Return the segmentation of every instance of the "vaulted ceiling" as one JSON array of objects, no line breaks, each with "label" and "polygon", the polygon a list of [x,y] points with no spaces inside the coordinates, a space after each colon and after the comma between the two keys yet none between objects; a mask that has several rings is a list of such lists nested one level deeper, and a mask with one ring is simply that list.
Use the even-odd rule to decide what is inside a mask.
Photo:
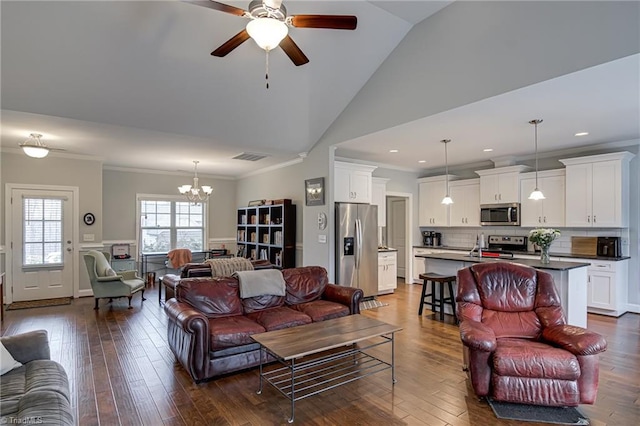
[{"label": "vaulted ceiling", "polygon": [[[289,33],[311,62],[296,68],[280,49],[269,54],[269,90],[265,88],[265,53],[250,40],[223,58],[212,57],[209,53],[243,28],[245,19],[187,3],[172,1],[109,2],[7,1],[1,2],[2,82],[2,150],[12,151],[32,132],[41,133],[47,145],[65,149],[68,153],[100,157],[107,166],[163,170],[191,170],[191,160],[200,160],[199,171],[212,175],[234,177],[290,160],[311,149],[386,61],[397,61],[392,53],[414,26],[425,28],[452,2],[412,1],[284,1],[289,14],[342,14],[358,16],[358,28],[354,31],[291,28]],[[555,78],[435,114],[424,111],[395,122],[379,120],[368,130],[342,140],[336,154],[415,170],[441,166],[441,147],[434,142],[444,137],[461,141],[458,163],[487,159],[481,148],[493,148],[502,155],[524,155],[532,153],[531,130],[525,121],[534,118],[551,96],[556,107],[548,113],[545,131],[557,146],[600,143],[606,141],[639,138],[638,54],[617,61]],[[598,124],[593,137],[577,141],[573,136],[586,123]],[[230,159],[244,151],[268,156],[256,163]],[[249,1],[229,1],[234,7],[247,8]],[[428,150],[415,152],[426,141],[433,141]],[[399,155],[389,155],[389,149],[399,149]],[[526,146],[513,143],[517,140],[527,140]]]}]

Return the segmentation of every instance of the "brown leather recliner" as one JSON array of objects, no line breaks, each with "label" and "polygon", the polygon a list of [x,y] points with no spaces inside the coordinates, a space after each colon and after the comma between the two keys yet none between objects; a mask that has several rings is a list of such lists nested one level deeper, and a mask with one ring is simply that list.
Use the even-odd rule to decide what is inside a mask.
[{"label": "brown leather recliner", "polygon": [[566,324],[559,297],[550,274],[524,265],[502,262],[476,264],[458,271],[457,314],[460,321],[460,333],[465,352],[465,358],[473,389],[478,397],[489,397],[498,401],[553,406],[576,406],[580,404],[593,404],[596,398],[599,372],[598,354],[606,350],[606,341],[602,336],[582,328]]}]

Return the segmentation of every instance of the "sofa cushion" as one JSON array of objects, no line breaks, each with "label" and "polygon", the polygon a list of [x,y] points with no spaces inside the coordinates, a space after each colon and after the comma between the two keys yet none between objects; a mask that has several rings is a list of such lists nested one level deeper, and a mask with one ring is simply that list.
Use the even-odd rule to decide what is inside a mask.
[{"label": "sofa cushion", "polygon": [[225,348],[255,343],[251,338],[250,335],[264,332],[265,328],[243,315],[237,315],[228,317],[209,319],[210,343],[210,350],[213,351]]},{"label": "sofa cushion", "polygon": [[283,306],[254,312],[247,314],[247,317],[261,325],[268,331],[277,330],[295,326],[308,324],[312,322],[311,317],[299,311]]},{"label": "sofa cushion", "polygon": [[242,314],[242,303],[239,296],[238,283],[235,279],[228,277],[189,278],[181,279],[179,283],[176,287],[176,298],[181,302],[185,302],[189,304],[208,318],[218,318]]},{"label": "sofa cushion", "polygon": [[523,339],[513,339],[507,338],[498,340],[496,350],[493,356],[494,374],[501,376],[509,376],[533,378],[556,379],[574,381],[580,377],[580,367],[577,358],[568,351],[540,342]]},{"label": "sofa cushion", "polygon": [[69,394],[69,388],[67,376],[63,367],[55,361],[49,360],[34,360],[2,376],[2,386],[0,386],[0,412],[3,416],[18,413],[23,399],[25,395],[34,392],[48,392],[60,394],[69,404],[70,399]]},{"label": "sofa cushion", "polygon": [[328,281],[327,272],[323,267],[315,266],[304,267],[285,269],[281,272],[286,283],[286,291],[287,289],[286,302],[289,305],[295,305],[308,302],[319,299],[324,291]]},{"label": "sofa cushion", "polygon": [[291,308],[302,312],[312,318],[313,322],[317,322],[349,315],[350,312],[349,307],[339,303],[323,300],[316,300],[314,301],[295,305],[291,305]]}]

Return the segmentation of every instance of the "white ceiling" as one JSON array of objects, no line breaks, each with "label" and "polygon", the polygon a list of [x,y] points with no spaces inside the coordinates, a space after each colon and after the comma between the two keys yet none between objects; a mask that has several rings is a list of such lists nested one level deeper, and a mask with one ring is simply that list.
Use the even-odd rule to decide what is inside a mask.
[{"label": "white ceiling", "polygon": [[[209,53],[244,27],[244,19],[179,1],[133,2],[1,2],[2,82],[2,149],[12,150],[32,132],[43,133],[43,142],[71,153],[101,157],[107,166],[163,170],[191,170],[193,159],[200,160],[199,170],[205,174],[234,177],[297,158],[300,153],[308,152],[414,24],[443,8],[451,2],[411,1],[326,1],[284,0],[289,13],[352,14],[358,17],[357,31],[291,29],[290,34],[309,58],[311,63],[296,68],[279,49],[270,55],[270,90],[264,89],[265,53],[249,40],[224,58],[211,57]],[[639,55],[630,57],[345,142],[336,154],[416,170],[444,165],[441,139],[450,137],[449,157],[452,164],[468,163],[505,155],[525,156],[533,152],[533,131],[527,120],[541,118],[539,143],[541,152],[573,146],[640,138]],[[245,151],[270,155],[256,163],[229,159]],[[226,2],[245,9],[249,0]],[[576,139],[574,132],[588,130],[591,135]],[[486,146],[495,149],[490,155],[481,152]],[[388,149],[400,150],[391,156]]]},{"label": "white ceiling", "polygon": [[[450,165],[473,163],[488,160],[502,160],[506,157],[530,157],[534,152],[534,126],[528,123],[532,119],[544,119],[538,127],[538,142],[539,152],[564,150],[589,145],[596,145],[640,139],[640,55],[634,55],[560,77],[371,134],[340,143],[335,155],[413,170],[444,167],[444,148],[441,139],[452,139],[447,148]],[[575,137],[577,132],[589,132],[587,136]],[[398,153],[389,153],[393,149],[397,149]],[[494,149],[485,153],[483,149]]]}]

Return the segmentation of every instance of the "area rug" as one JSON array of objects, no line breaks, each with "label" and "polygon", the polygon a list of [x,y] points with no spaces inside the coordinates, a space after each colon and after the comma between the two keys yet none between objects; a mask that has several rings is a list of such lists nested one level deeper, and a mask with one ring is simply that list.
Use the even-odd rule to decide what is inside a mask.
[{"label": "area rug", "polygon": [[28,301],[13,302],[7,306],[6,310],[13,310],[34,308],[67,305],[71,303],[72,298],[68,297],[64,297],[60,298],[56,298]]},{"label": "area rug", "polygon": [[364,310],[377,308],[379,307],[388,306],[388,303],[384,303],[374,299],[370,299],[372,300],[368,300],[360,302],[360,311]]},{"label": "area rug", "polygon": [[589,419],[575,407],[552,407],[510,403],[495,401],[488,398],[488,402],[497,418],[524,421],[568,425],[590,425]]}]

